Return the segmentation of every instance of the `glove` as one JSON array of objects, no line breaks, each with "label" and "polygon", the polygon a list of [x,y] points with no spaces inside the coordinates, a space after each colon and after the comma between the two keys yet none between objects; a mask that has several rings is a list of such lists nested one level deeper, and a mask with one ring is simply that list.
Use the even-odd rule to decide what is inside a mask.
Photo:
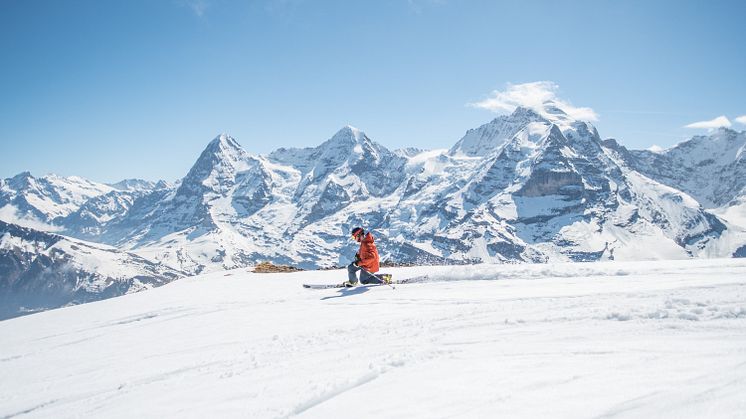
[{"label": "glove", "polygon": [[357,253],[356,252],[355,257],[354,265],[359,266],[359,264],[361,260],[359,253]]}]

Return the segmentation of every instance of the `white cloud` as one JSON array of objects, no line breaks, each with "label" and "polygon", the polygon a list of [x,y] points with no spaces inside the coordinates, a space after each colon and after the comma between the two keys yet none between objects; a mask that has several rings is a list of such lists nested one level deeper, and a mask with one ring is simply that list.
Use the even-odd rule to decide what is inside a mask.
[{"label": "white cloud", "polygon": [[657,154],[659,154],[666,150],[662,147],[657,145],[650,146],[647,150]]},{"label": "white cloud", "polygon": [[746,125],[746,115],[741,115],[743,116],[736,117],[735,120],[737,122],[741,124],[742,124]]},{"label": "white cloud", "polygon": [[720,116],[711,120],[695,122],[684,126],[684,128],[705,129],[714,129],[722,127],[731,127],[731,123],[729,119],[725,116]]},{"label": "white cloud", "polygon": [[539,81],[530,83],[516,84],[508,84],[504,91],[494,90],[488,98],[468,105],[496,112],[511,112],[519,106],[530,108],[545,115],[549,106],[555,106],[563,111],[571,117],[575,119],[587,121],[598,121],[598,114],[592,109],[588,107],[576,107],[556,95],[560,87],[555,83],[550,81]]}]

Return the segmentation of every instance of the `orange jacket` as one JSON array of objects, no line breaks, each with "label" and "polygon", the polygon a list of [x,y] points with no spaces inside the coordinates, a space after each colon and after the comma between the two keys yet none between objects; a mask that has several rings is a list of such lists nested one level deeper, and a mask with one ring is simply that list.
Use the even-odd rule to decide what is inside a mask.
[{"label": "orange jacket", "polygon": [[376,273],[379,269],[379,257],[377,249],[374,243],[374,238],[369,231],[361,241],[359,253],[360,260],[357,264],[370,273]]}]

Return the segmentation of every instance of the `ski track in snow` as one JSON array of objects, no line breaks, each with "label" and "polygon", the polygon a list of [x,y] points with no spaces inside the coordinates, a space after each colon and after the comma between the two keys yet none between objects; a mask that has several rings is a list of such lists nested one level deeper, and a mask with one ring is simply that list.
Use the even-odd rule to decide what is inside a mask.
[{"label": "ski track in snow", "polygon": [[242,269],[191,277],[150,291],[0,322],[0,418],[137,417],[404,417],[551,417],[614,418],[637,417],[743,417],[746,406],[746,260],[713,260],[533,265],[489,265],[385,269],[399,278],[428,274],[432,282],[383,287],[315,290],[303,289],[301,283],[338,283],[345,271],[328,271],[260,275]]}]

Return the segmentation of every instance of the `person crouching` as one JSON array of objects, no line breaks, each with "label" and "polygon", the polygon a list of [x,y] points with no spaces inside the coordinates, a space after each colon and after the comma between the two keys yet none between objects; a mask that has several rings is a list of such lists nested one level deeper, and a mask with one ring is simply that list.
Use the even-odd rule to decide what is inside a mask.
[{"label": "person crouching", "polygon": [[344,284],[348,287],[354,286],[358,284],[357,272],[360,271],[360,277],[359,282],[363,284],[383,284],[384,280],[373,274],[379,270],[379,255],[375,244],[373,235],[369,232],[366,233],[362,227],[356,227],[351,232],[352,238],[360,244],[360,248],[355,257],[355,261],[348,265],[348,280]]}]

